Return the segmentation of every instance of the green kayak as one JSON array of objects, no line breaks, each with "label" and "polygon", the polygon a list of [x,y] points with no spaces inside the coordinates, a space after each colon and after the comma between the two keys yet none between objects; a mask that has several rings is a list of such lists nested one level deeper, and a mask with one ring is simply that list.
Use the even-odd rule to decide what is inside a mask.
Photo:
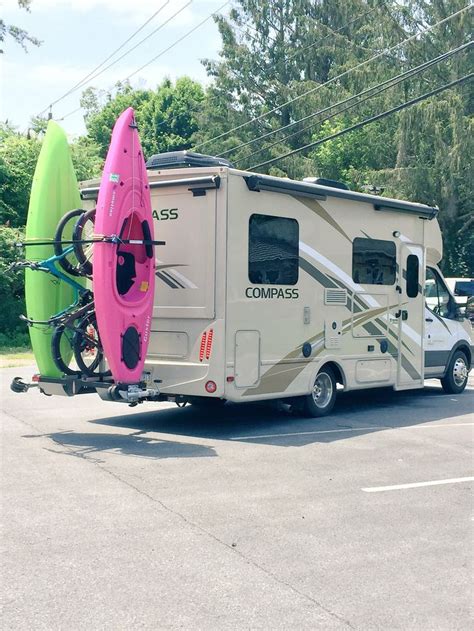
[{"label": "green kayak", "polygon": [[[30,199],[26,228],[26,241],[54,239],[58,222],[65,213],[81,206],[78,185],[65,132],[53,121],[49,121],[34,175]],[[68,307],[73,301],[74,295],[71,287],[49,274],[38,271],[26,270],[25,279],[25,292],[27,316],[34,320],[47,320],[53,315]],[[56,366],[52,358],[51,349],[52,327],[37,325],[29,328],[32,348],[40,374],[49,377],[61,377],[62,373]],[[53,245],[42,245],[26,247],[26,259],[37,261],[44,260],[54,255]],[[65,349],[63,357],[66,361],[70,360],[69,349]],[[71,238],[71,234],[65,234],[65,238]]]}]

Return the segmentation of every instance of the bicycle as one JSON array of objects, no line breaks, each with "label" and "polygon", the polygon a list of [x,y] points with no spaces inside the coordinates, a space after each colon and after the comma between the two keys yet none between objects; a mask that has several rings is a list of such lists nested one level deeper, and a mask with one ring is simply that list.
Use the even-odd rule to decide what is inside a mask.
[{"label": "bicycle", "polygon": [[[47,259],[38,262],[24,261],[15,263],[9,268],[15,271],[26,268],[51,274],[57,279],[66,283],[73,288],[74,296],[73,303],[47,320],[33,320],[24,316],[19,316],[29,326],[50,326],[54,329],[51,341],[51,351],[53,360],[58,369],[66,375],[85,375],[99,378],[109,376],[111,372],[100,369],[104,358],[96,321],[92,291],[83,286],[72,277],[84,276],[89,277],[92,272],[91,256],[86,256],[82,249],[83,260],[79,261],[75,256],[79,243],[71,243],[67,248],[62,247],[68,242],[63,237],[69,223],[74,219],[73,241],[82,235],[86,223],[78,224],[86,213],[90,219],[91,214],[79,209],[75,209],[66,214],[59,223],[53,243],[55,254]],[[64,358],[73,354],[79,370],[71,368]],[[21,245],[40,245],[39,241]]]}]

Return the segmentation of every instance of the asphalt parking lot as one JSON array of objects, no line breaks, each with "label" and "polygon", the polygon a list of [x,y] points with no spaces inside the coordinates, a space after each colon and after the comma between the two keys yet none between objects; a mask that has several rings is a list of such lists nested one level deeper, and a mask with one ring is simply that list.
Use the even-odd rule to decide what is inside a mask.
[{"label": "asphalt parking lot", "polygon": [[331,417],[319,421],[300,418],[270,405],[229,406],[210,416],[189,407],[182,409],[170,404],[145,404],[133,409],[88,395],[72,399],[46,397],[35,391],[18,396],[7,388],[13,375],[30,376],[32,368],[2,369],[2,485],[4,629],[436,629],[470,629],[472,595],[472,468],[474,385],[462,395],[444,395],[435,381],[422,390],[400,393],[382,389],[342,395]]}]

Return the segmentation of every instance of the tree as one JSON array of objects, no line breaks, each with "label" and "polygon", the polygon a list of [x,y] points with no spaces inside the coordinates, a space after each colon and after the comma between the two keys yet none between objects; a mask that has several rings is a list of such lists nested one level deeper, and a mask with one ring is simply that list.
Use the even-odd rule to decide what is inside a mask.
[{"label": "tree", "polygon": [[167,78],[154,90],[133,90],[129,84],[118,84],[113,94],[91,89],[85,90],[81,103],[86,109],[85,119],[89,138],[99,146],[101,156],[105,157],[109,146],[112,129],[116,119],[128,106],[135,109],[141,140],[145,155],[172,150],[185,149],[191,147],[191,138],[198,128],[198,116],[206,95],[200,84],[187,77],[182,77],[174,84]]},{"label": "tree", "polygon": [[89,138],[98,145],[101,157],[105,158],[110,142],[113,127],[116,120],[121,113],[130,106],[139,111],[143,104],[151,98],[151,92],[147,90],[133,90],[129,83],[118,83],[115,87],[114,93],[107,93],[91,88],[85,91],[81,100],[81,106],[85,108],[85,121]]},{"label": "tree", "polygon": [[23,226],[25,223],[32,180],[41,145],[36,137],[28,138],[18,133],[12,128],[5,125],[0,125],[0,224],[6,224],[17,227]]},{"label": "tree", "polygon": [[[41,45],[41,41],[20,27],[6,24],[4,20],[0,18],[0,43],[4,42],[6,36],[10,36],[27,52],[27,43],[37,46]],[[18,5],[25,10],[30,11],[31,0],[18,0]],[[4,53],[4,49],[0,49],[0,54]]]}]

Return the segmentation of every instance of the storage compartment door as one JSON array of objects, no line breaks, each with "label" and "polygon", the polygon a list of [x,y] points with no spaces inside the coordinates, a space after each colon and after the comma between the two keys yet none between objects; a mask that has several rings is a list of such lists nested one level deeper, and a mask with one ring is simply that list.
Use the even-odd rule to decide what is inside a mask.
[{"label": "storage compartment door", "polygon": [[257,385],[260,377],[260,334],[258,331],[246,330],[236,331],[235,340],[235,384],[237,388],[245,388]]}]

